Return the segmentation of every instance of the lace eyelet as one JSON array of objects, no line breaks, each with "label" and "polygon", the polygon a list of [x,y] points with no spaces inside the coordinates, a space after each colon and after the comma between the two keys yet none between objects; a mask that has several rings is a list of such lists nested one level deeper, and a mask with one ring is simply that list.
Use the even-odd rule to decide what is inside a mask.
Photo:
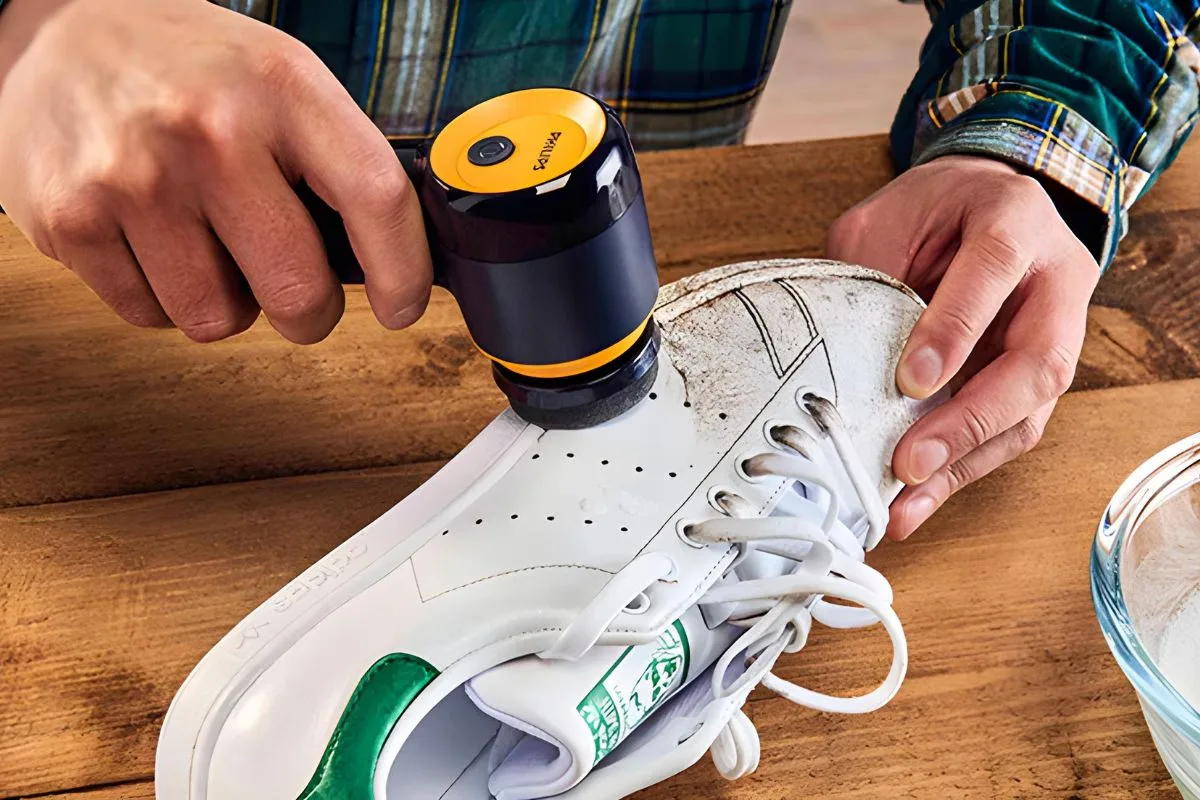
[{"label": "lace eyelet", "polygon": [[676,525],[676,532],[681,541],[690,547],[697,549],[704,549],[708,546],[704,543],[691,538],[690,533],[691,529],[696,523],[680,519]]},{"label": "lace eyelet", "polygon": [[802,388],[797,391],[797,401],[799,405],[816,425],[822,435],[828,435],[828,426],[831,418],[837,418],[836,404],[824,394],[815,390]]},{"label": "lace eyelet", "polygon": [[734,465],[736,474],[743,480],[749,483],[761,483],[766,480],[766,476],[756,476],[749,473],[747,469],[747,464],[760,454],[752,453],[745,453],[738,457]]},{"label": "lace eyelet", "polygon": [[817,461],[820,457],[820,443],[814,435],[798,425],[784,423],[772,429],[771,434],[778,446],[787,453],[795,453],[811,461]]},{"label": "lace eyelet", "polygon": [[807,410],[808,396],[820,397],[824,395],[813,385],[803,385],[798,387],[794,395],[796,404],[802,409]]},{"label": "lace eyelet", "polygon": [[729,488],[718,486],[712,486],[707,493],[707,500],[710,507],[720,513],[728,515],[728,511],[722,504],[722,498],[727,495],[734,495],[735,493]]},{"label": "lace eyelet", "polygon": [[786,426],[790,424],[780,419],[774,418],[766,421],[763,426],[763,436],[765,440],[772,448],[787,452],[789,449],[774,437],[773,430],[777,428]]},{"label": "lace eyelet", "polygon": [[729,488],[714,486],[708,492],[707,497],[709,505],[718,512],[729,517],[737,516],[734,506],[740,503],[751,505],[742,495]]},{"label": "lace eyelet", "polygon": [[650,600],[648,596],[645,592],[639,592],[623,609],[624,613],[632,615],[639,615],[645,613],[650,607]]},{"label": "lace eyelet", "polygon": [[820,433],[825,433],[825,424],[822,419],[821,410],[816,407],[818,403],[829,406],[833,406],[833,402],[829,400],[825,393],[810,386],[803,386],[796,390],[795,399],[797,404],[816,425]]}]

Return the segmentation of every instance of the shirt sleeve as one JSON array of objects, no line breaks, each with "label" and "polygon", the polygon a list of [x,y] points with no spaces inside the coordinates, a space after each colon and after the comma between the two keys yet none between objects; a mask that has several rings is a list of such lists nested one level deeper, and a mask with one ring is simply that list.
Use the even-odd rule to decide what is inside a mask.
[{"label": "shirt sleeve", "polygon": [[[1200,114],[1200,0],[925,0],[934,25],[921,50],[918,71],[902,101],[890,134],[896,164],[901,170],[949,154],[975,154],[1006,160],[1053,184],[1059,197],[1090,210],[1095,235],[1080,238],[1090,245],[1102,267],[1107,267],[1127,226],[1127,211],[1174,159]],[[1078,223],[1078,212],[1063,216]]]}]

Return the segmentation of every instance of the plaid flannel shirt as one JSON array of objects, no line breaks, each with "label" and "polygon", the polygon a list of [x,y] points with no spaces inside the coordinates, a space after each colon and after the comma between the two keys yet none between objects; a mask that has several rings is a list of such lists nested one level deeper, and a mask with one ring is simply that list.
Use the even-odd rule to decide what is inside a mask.
[{"label": "plaid flannel shirt", "polygon": [[[309,44],[338,76],[385,133],[394,138],[424,137],[475,103],[504,91],[539,85],[569,85],[602,97],[619,111],[640,150],[739,143],[770,72],[792,0],[223,0],[223,4],[279,27]],[[925,0],[933,25],[921,52],[918,71],[901,104],[892,129],[892,151],[901,169],[947,154],[974,154],[1004,159],[1064,187],[1090,206],[1088,240],[1103,267],[1109,263],[1124,231],[1127,210],[1172,160],[1198,117],[1200,0]],[[1079,233],[1078,214],[1068,218]]]},{"label": "plaid flannel shirt", "polygon": [[619,112],[639,150],[739,143],[773,62],[791,0],[215,0],[223,5],[277,26],[311,46],[389,138],[425,138],[471,106],[502,92],[538,86],[571,86],[602,98]]},{"label": "plaid flannel shirt", "polygon": [[1127,211],[1174,159],[1200,114],[1200,55],[1196,43],[1200,33],[1200,2],[1189,0],[925,0],[934,25],[922,49],[919,70],[901,104],[892,131],[892,149],[901,169],[947,154],[976,154],[1004,159],[1063,186],[1101,212],[1107,222],[1095,250],[1102,266],[1108,265],[1127,226]]},{"label": "plaid flannel shirt", "polygon": [[[287,31],[313,48],[390,139],[425,137],[472,105],[503,91],[540,85],[573,86],[605,99],[619,111],[640,150],[739,143],[772,67],[792,0],[213,0]],[[1105,222],[1093,248],[1102,266],[1109,264],[1126,227],[1127,211],[1175,157],[1200,113],[1200,0],[925,0],[932,22],[915,77],[900,104],[890,136],[897,167],[903,169],[946,154],[975,154],[1007,160],[1072,193]]]}]

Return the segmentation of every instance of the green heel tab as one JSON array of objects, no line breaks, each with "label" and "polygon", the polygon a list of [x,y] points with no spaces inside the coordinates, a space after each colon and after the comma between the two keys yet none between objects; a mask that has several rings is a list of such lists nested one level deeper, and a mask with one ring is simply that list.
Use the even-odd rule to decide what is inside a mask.
[{"label": "green heel tab", "polygon": [[401,716],[414,700],[439,674],[438,670],[424,660],[407,654],[399,653],[385,656],[370,667],[360,680],[344,710],[315,773],[297,800],[373,800],[373,780],[378,757],[389,734]]}]

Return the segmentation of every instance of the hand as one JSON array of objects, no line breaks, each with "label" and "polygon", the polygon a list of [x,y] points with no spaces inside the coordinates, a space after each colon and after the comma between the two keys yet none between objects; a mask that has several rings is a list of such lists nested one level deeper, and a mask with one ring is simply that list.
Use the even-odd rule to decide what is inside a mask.
[{"label": "hand", "polygon": [[904,540],[954,492],[1028,450],[1038,442],[1058,398],[1071,384],[1084,338],[1088,302],[1100,274],[1095,260],[1062,220],[1040,182],[997,160],[949,155],[912,169],[838,219],[829,231],[829,256],[880,270],[909,284],[930,303],[910,335],[899,362],[896,385],[908,396],[923,399],[949,385],[952,398],[917,422],[900,441],[893,456],[893,471],[907,485],[893,504],[888,536]]},{"label": "hand", "polygon": [[0,17],[0,69],[9,64],[0,93],[0,205],[40,251],[70,268],[124,319],[139,326],[176,326],[197,342],[226,338],[251,326],[261,308],[274,328],[293,342],[310,343],[326,337],[345,306],[341,286],[329,266],[316,227],[292,188],[302,181],[343,216],[374,312],[384,326],[400,328],[419,318],[428,300],[432,271],[417,199],[391,146],[311,50],[276,29],[201,0],[12,0]]}]

